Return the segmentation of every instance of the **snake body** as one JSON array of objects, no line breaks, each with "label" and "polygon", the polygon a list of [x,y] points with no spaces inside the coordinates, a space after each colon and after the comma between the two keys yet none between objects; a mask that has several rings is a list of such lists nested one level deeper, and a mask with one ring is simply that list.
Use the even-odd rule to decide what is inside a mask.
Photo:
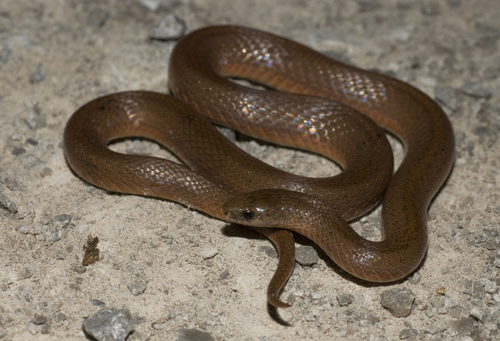
[{"label": "snake body", "polygon": [[[280,265],[267,293],[271,303],[282,307],[276,296],[293,268],[293,239],[289,232],[274,228],[285,228],[302,234],[316,242],[334,261],[351,274],[366,280],[380,282],[394,281],[411,273],[420,263],[427,249],[427,210],[430,202],[450,172],[454,157],[454,137],[450,121],[436,103],[414,87],[389,77],[342,64],[293,41],[253,29],[231,26],[217,26],[196,31],[181,39],[172,53],[169,69],[169,85],[175,96],[190,106],[168,96],[152,92],[136,91],[112,94],[91,101],[76,111],[67,123],[64,135],[64,151],[69,164],[80,177],[97,186],[113,191],[159,197],[182,203],[223,220],[270,228],[259,230],[276,244],[280,255]],[[215,122],[264,140],[305,149],[327,156],[339,164],[344,172],[334,177],[321,179],[300,177],[275,169],[246,154],[227,141],[198,111]],[[125,155],[113,152],[106,147],[114,138],[140,136],[160,142],[180,157],[185,165],[147,156]],[[354,233],[346,223],[373,208],[385,191],[382,214],[383,242],[369,242]],[[371,120],[395,135],[402,141],[406,151],[405,159],[393,177],[392,153],[384,134]],[[265,91],[250,89],[229,81],[227,77],[245,78],[281,91]]]}]

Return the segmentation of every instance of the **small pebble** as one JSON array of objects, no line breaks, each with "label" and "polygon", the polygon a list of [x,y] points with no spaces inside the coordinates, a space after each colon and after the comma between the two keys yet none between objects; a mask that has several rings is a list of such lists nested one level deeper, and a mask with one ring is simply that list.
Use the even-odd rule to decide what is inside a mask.
[{"label": "small pebble", "polygon": [[52,169],[48,167],[45,167],[41,170],[40,175],[43,177],[49,176],[53,174],[53,173]]},{"label": "small pebble", "polygon": [[9,60],[10,57],[13,51],[6,46],[4,46],[0,52],[0,62],[3,62],[1,63],[6,64]]},{"label": "small pebble", "polygon": [[19,148],[14,148],[11,153],[16,156],[18,156],[26,153],[26,149],[22,147],[17,147]]},{"label": "small pebble", "polygon": [[149,36],[152,39],[165,41],[178,39],[183,36],[186,30],[186,26],[184,22],[179,18],[173,14],[169,14],[162,18],[158,25],[152,29]]},{"label": "small pebble", "polygon": [[44,335],[49,334],[50,332],[50,328],[52,327],[48,324],[43,324],[41,327],[40,333]]},{"label": "small pebble", "polygon": [[7,336],[7,332],[4,330],[0,329],[0,339],[5,338],[3,337]]},{"label": "small pebble", "polygon": [[29,139],[26,139],[26,143],[31,145],[33,146],[37,146],[38,144],[39,143],[35,140],[31,138],[27,138]]},{"label": "small pebble", "polygon": [[23,285],[19,287],[19,292],[22,297],[28,302],[32,302],[33,298],[33,297],[31,294],[32,291],[31,288]]},{"label": "small pebble", "polygon": [[460,318],[464,312],[465,311],[464,308],[461,307],[457,305],[449,308],[449,315],[454,318]]},{"label": "small pebble", "polygon": [[484,322],[486,316],[486,312],[483,310],[477,307],[473,307],[471,310],[470,315],[471,316],[476,319],[482,322]]},{"label": "small pebble", "polygon": [[72,270],[79,274],[82,274],[86,272],[87,270],[88,269],[84,266],[80,264],[74,266],[73,265]]},{"label": "small pebble", "polygon": [[33,323],[37,325],[41,325],[42,324],[47,323],[47,317],[46,317],[42,315],[35,314],[34,318],[30,321]]},{"label": "small pebble", "polygon": [[266,253],[266,255],[270,257],[271,258],[277,258],[278,255],[277,252],[274,247],[265,245],[267,246],[260,246],[258,251]]},{"label": "small pebble", "polygon": [[360,313],[359,318],[361,320],[367,321],[368,322],[374,325],[375,324],[379,322],[380,322],[380,318],[376,315],[370,312],[366,312],[364,311]]},{"label": "small pebble", "polygon": [[342,306],[347,306],[353,302],[354,300],[354,296],[349,294],[341,294],[337,296],[337,300],[341,307]]},{"label": "small pebble", "polygon": [[430,302],[433,308],[440,309],[444,304],[444,298],[441,296],[434,296],[430,298]]},{"label": "small pebble", "polygon": [[414,293],[410,290],[405,288],[395,289],[386,290],[382,292],[380,302],[382,306],[390,312],[393,316],[398,317],[405,317],[410,315],[412,306],[414,301],[416,297]]},{"label": "small pebble", "polygon": [[440,331],[438,326],[435,324],[433,323],[424,328],[424,332],[429,334],[434,335],[438,333]]},{"label": "small pebble", "polygon": [[16,213],[18,210],[18,208],[16,204],[7,198],[4,194],[0,193],[0,204],[4,206],[10,213]]},{"label": "small pebble", "polygon": [[297,262],[303,266],[310,266],[316,264],[319,260],[318,254],[317,253],[315,249],[311,246],[300,246],[296,248],[296,253],[295,257]]},{"label": "small pebble", "polygon": [[87,26],[89,26],[95,28],[99,28],[103,26],[106,22],[110,14],[106,11],[101,9],[94,9],[89,15],[86,22]]},{"label": "small pebble", "polygon": [[36,236],[37,235],[41,234],[43,231],[43,226],[39,224],[36,224],[32,225],[23,225],[16,229],[17,232],[24,234],[31,234]]},{"label": "small pebble", "polygon": [[45,76],[45,74],[42,70],[42,68],[41,64],[39,64],[36,71],[35,71],[30,75],[29,80],[31,84],[35,84],[39,83],[44,80]]},{"label": "small pebble", "polygon": [[160,1],[158,0],[137,0],[138,2],[152,12],[154,12],[158,9],[160,5]]},{"label": "small pebble", "polygon": [[34,131],[35,130],[45,127],[47,125],[45,117],[44,117],[40,115],[40,110],[36,104],[32,109],[29,110],[28,118],[25,121],[29,128]]},{"label": "small pebble", "polygon": [[71,222],[72,218],[72,216],[68,214],[62,214],[61,215],[57,215],[54,219],[61,224],[61,228],[65,229],[65,227],[66,229]]},{"label": "small pebble", "polygon": [[125,341],[127,336],[136,328],[131,320],[131,315],[129,309],[102,309],[83,322],[83,328],[84,332],[99,341]]},{"label": "small pebble", "polygon": [[23,268],[19,273],[17,278],[19,279],[17,280],[21,280],[25,279],[30,278],[34,275],[33,274],[31,270],[27,268]]},{"label": "small pebble", "polygon": [[414,339],[418,336],[418,331],[414,329],[404,329],[400,332],[399,337],[401,340]]},{"label": "small pebble", "polygon": [[0,171],[0,182],[4,184],[8,188],[12,191],[21,191],[23,190],[23,186],[15,179],[9,177],[7,173],[3,171]]},{"label": "small pebble", "polygon": [[180,329],[178,333],[178,337],[177,340],[180,341],[215,341],[215,340],[209,333],[201,331],[197,329]]},{"label": "small pebble", "polygon": [[461,3],[461,0],[447,0],[447,2],[450,6],[454,7],[458,7]]},{"label": "small pebble", "polygon": [[412,32],[409,30],[405,28],[397,28],[392,31],[392,35],[397,41],[405,43],[406,42],[408,42],[411,36]]},{"label": "small pebble", "polygon": [[62,250],[58,250],[57,253],[57,258],[60,260],[65,260],[68,254],[66,251]]},{"label": "small pebble", "polygon": [[54,227],[49,226],[43,231],[43,235],[44,245],[48,246],[54,244],[54,243],[62,238],[62,234],[60,230]]},{"label": "small pebble", "polygon": [[27,328],[29,332],[33,335],[36,335],[37,334],[39,330],[38,326],[31,322],[29,324],[28,322]]},{"label": "small pebble", "polygon": [[410,283],[415,284],[416,284],[420,281],[421,277],[421,275],[417,272],[416,272],[411,276],[409,278]]},{"label": "small pebble", "polygon": [[484,287],[482,283],[478,281],[474,281],[472,284],[472,286],[468,292],[465,292],[471,294],[473,298],[478,299],[483,299],[485,295],[485,291]]},{"label": "small pebble", "polygon": [[91,299],[90,301],[92,305],[96,306],[97,307],[102,307],[106,305],[105,303],[99,300],[95,299]]},{"label": "small pebble", "polygon": [[137,296],[143,294],[146,289],[146,285],[144,283],[140,282],[132,282],[134,283],[129,283],[127,286],[128,290],[135,296]]},{"label": "small pebble", "polygon": [[225,270],[220,274],[219,279],[219,280],[223,280],[228,278],[229,274],[229,271],[227,270]]},{"label": "small pebble", "polygon": [[490,294],[493,294],[497,292],[498,286],[496,282],[491,280],[489,280],[485,282],[484,287],[485,291]]},{"label": "small pebble", "polygon": [[81,318],[86,319],[88,319],[90,315],[90,314],[86,309],[82,309],[79,313],[79,316],[80,314]]},{"label": "small pebble", "polygon": [[473,97],[482,98],[490,98],[492,94],[491,90],[478,83],[472,82],[467,82],[459,89],[465,94]]}]

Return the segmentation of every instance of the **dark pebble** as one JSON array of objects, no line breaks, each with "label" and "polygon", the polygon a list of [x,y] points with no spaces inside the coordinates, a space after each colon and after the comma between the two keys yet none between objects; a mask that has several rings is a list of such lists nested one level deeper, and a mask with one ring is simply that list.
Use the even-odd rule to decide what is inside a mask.
[{"label": "dark pebble", "polygon": [[16,156],[18,156],[26,153],[26,149],[25,149],[22,147],[17,147],[19,148],[15,148],[12,150],[12,154]]},{"label": "dark pebble", "polygon": [[49,320],[45,316],[36,314],[32,320],[30,321],[33,323],[37,325],[40,325],[45,323]]},{"label": "dark pebble", "polygon": [[95,299],[90,299],[91,304],[98,307],[102,307],[106,305],[105,303],[99,300]]},{"label": "dark pebble", "polygon": [[30,145],[34,146],[38,145],[38,142],[35,140],[31,138],[27,138],[29,139],[26,139],[26,143],[30,144]]}]

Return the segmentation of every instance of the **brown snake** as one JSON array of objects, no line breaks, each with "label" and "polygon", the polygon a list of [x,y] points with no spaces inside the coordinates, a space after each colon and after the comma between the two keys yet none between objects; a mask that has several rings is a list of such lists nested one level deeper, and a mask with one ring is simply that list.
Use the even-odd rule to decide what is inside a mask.
[{"label": "brown snake", "polygon": [[[438,105],[426,95],[409,85],[389,77],[342,64],[295,42],[253,29],[230,26],[219,26],[198,30],[183,38],[172,52],[169,70],[169,84],[173,94],[191,107],[169,96],[145,91],[133,91],[108,95],[89,102],[76,111],[67,123],[64,135],[64,151],[69,164],[80,177],[95,185],[112,191],[159,197],[182,203],[222,220],[270,228],[256,229],[276,243],[281,262],[268,290],[268,299],[274,306],[287,306],[278,300],[278,294],[292,270],[294,262],[294,243],[291,234],[283,228],[300,233],[314,241],[344,270],[362,279],[378,282],[395,281],[411,273],[421,262],[427,249],[427,210],[430,202],[450,172],[454,158],[454,137],[450,122]],[[300,177],[278,170],[246,154],[229,142],[195,109],[213,121],[258,138],[319,153],[337,162],[344,171],[335,177],[321,179]],[[118,154],[108,149],[107,144],[113,139],[132,136],[145,137],[159,142],[174,152],[186,165],[152,157]],[[385,192],[382,213],[383,242],[367,241],[354,232],[346,222],[371,210]],[[393,167],[392,153],[384,134],[372,121],[359,114],[358,110],[401,139],[406,151],[405,160],[391,179]],[[282,91],[254,90],[231,82],[226,77],[245,78]]]}]

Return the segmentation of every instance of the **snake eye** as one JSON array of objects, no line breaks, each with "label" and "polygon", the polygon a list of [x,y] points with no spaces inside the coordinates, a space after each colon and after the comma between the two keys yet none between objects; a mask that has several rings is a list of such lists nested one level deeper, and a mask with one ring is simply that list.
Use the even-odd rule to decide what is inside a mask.
[{"label": "snake eye", "polygon": [[253,219],[254,217],[254,211],[250,210],[246,210],[242,212],[242,217],[247,221],[249,221]]}]

